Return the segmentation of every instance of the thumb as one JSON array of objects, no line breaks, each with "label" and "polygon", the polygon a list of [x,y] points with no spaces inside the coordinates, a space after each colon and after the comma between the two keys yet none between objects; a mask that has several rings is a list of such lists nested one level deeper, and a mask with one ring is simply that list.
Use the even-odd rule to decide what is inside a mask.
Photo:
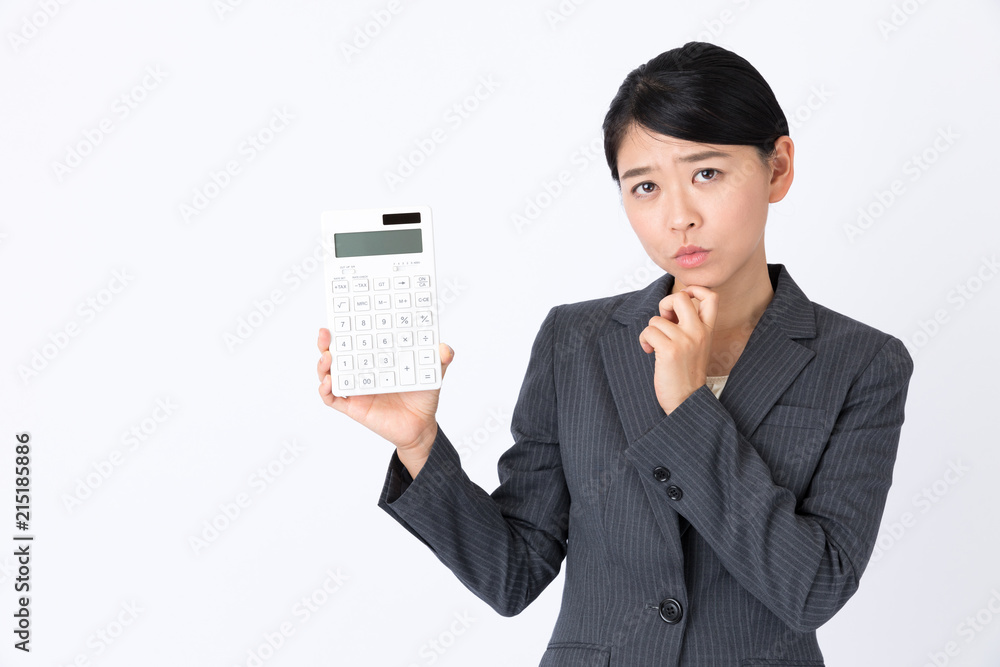
[{"label": "thumb", "polygon": [[448,367],[453,360],[455,355],[454,351],[451,347],[444,343],[439,343],[439,354],[441,361],[442,380]]}]

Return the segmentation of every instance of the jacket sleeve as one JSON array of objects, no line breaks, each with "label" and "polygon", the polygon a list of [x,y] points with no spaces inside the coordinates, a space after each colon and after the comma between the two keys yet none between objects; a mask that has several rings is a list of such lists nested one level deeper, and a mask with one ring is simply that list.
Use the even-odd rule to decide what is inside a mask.
[{"label": "jacket sleeve", "polygon": [[739,583],[797,632],[813,631],[832,617],[855,592],[874,546],[892,475],[913,363],[900,340],[889,337],[851,386],[802,502],[788,489],[774,483],[770,470],[753,445],[738,431],[731,416],[707,386],[702,386],[635,443],[627,455],[643,474],[661,464],[671,471],[670,482],[677,488],[663,499],[691,524],[708,543]]},{"label": "jacket sleeve", "polygon": [[565,554],[569,511],[569,495],[563,473],[558,441],[553,372],[553,308],[534,342],[526,375],[513,413],[511,431],[516,442],[498,461],[500,486],[490,495],[470,480],[462,469],[459,455],[440,427],[428,459],[416,478],[412,479],[394,452],[378,505],[424,542],[464,585],[505,617],[519,613],[557,576]]}]

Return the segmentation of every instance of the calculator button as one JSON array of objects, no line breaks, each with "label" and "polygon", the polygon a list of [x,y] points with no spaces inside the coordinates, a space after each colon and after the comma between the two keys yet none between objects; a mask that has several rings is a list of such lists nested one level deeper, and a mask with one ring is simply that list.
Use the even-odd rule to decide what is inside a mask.
[{"label": "calculator button", "polygon": [[400,385],[411,385],[416,384],[416,374],[414,366],[414,353],[411,351],[401,351],[399,354]]},{"label": "calculator button", "polygon": [[435,283],[430,275],[412,275],[413,266],[386,267],[384,275],[375,275],[368,270],[355,267],[334,270],[338,277],[330,277],[328,298],[332,298],[333,308],[330,312],[333,335],[330,351],[334,358],[332,372],[335,394],[369,394],[380,391],[402,391],[423,390],[439,384],[442,378],[438,345]]}]

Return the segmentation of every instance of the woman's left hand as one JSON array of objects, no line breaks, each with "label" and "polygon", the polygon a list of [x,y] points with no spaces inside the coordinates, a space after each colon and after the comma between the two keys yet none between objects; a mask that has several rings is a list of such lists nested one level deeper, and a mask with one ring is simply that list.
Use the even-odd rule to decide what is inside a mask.
[{"label": "woman's left hand", "polygon": [[717,313],[718,295],[707,287],[690,285],[683,290],[666,296],[659,303],[660,315],[650,319],[649,324],[638,337],[644,352],[655,353],[654,385],[658,401],[665,412],[669,414],[697,389],[706,383],[706,371],[710,357],[712,338]]}]

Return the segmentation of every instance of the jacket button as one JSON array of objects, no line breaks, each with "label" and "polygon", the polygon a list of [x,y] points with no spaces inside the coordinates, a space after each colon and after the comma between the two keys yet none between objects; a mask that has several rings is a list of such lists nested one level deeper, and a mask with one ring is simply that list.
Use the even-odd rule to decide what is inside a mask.
[{"label": "jacket button", "polygon": [[670,485],[667,489],[667,496],[672,500],[676,501],[680,500],[683,496],[683,492],[681,488],[675,485]]},{"label": "jacket button", "polygon": [[679,623],[683,616],[683,612],[681,604],[673,598],[669,598],[662,601],[659,606],[659,613],[662,620],[669,624],[674,624]]},{"label": "jacket button", "polygon": [[670,471],[666,468],[661,466],[657,466],[653,471],[653,475],[655,479],[659,482],[666,482],[670,477]]}]

